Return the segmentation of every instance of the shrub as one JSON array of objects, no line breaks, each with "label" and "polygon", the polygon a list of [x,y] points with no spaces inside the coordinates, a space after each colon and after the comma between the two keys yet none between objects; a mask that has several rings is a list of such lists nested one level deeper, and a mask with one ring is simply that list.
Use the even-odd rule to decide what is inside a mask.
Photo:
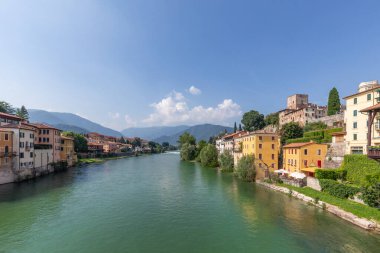
[{"label": "shrub", "polygon": [[329,179],[321,179],[319,180],[321,188],[323,192],[326,192],[333,196],[341,198],[345,198],[352,197],[359,192],[360,189],[356,187],[350,186],[343,184],[339,183],[336,181]]},{"label": "shrub", "polygon": [[355,184],[363,186],[367,185],[368,181],[367,176],[375,175],[380,174],[380,166],[378,162],[374,160],[370,159],[365,155],[346,155],[341,168],[347,171],[347,180]]},{"label": "shrub", "polygon": [[253,182],[255,181],[256,174],[255,161],[253,157],[251,156],[243,156],[239,161],[237,165],[236,172],[237,176],[241,179],[246,181]]},{"label": "shrub", "polygon": [[283,182],[279,176],[278,173],[270,173],[270,181],[277,184],[282,184]]},{"label": "shrub", "polygon": [[215,146],[211,144],[207,144],[207,146],[202,149],[200,155],[200,159],[202,166],[213,167],[217,167],[218,165],[218,152]]},{"label": "shrub", "polygon": [[362,193],[362,198],[365,203],[372,207],[379,208],[380,208],[380,182],[377,182],[376,184],[364,187],[361,191]]},{"label": "shrub", "polygon": [[234,168],[234,159],[232,155],[227,151],[224,151],[224,153],[220,155],[220,159],[219,159],[221,170],[224,172],[232,172]]},{"label": "shrub", "polygon": [[196,157],[196,146],[188,143],[186,143],[181,146],[180,155],[181,159],[185,161],[191,161],[195,159]]},{"label": "shrub", "polygon": [[342,169],[317,169],[315,172],[316,178],[319,179],[328,179],[335,180],[339,179],[341,180],[345,180],[346,178],[347,171],[346,171]]}]

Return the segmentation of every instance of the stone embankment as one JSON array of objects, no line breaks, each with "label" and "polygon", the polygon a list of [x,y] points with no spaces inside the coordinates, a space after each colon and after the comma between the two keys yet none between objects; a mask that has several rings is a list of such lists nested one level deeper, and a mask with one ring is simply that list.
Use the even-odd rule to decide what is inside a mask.
[{"label": "stone embankment", "polygon": [[369,220],[364,218],[361,218],[349,212],[343,210],[336,206],[327,203],[319,200],[317,204],[314,199],[310,197],[295,191],[292,191],[287,188],[274,185],[266,183],[259,181],[257,183],[273,190],[289,194],[296,198],[312,204],[317,207],[322,208],[329,212],[366,230],[372,231],[380,234],[380,224],[374,221]]}]

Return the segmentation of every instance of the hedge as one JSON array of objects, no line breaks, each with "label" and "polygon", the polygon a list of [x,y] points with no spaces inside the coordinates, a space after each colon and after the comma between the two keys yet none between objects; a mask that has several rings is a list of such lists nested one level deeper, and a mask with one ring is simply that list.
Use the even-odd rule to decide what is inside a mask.
[{"label": "hedge", "polygon": [[351,186],[339,183],[337,181],[329,179],[320,179],[319,181],[321,188],[323,192],[326,192],[333,196],[340,198],[347,198],[352,197],[360,191],[360,189],[356,187]]},{"label": "hedge", "polygon": [[334,129],[329,129],[314,131],[306,132],[303,134],[303,138],[301,138],[291,139],[287,140],[287,144],[293,143],[308,142],[313,141],[317,143],[331,143],[332,141],[332,133],[344,131],[343,130],[342,128],[332,128]]},{"label": "hedge", "polygon": [[335,180],[339,179],[342,180],[346,180],[347,171],[346,171],[342,169],[316,169],[315,171],[315,175],[317,179],[328,179]]},{"label": "hedge", "polygon": [[365,155],[345,155],[343,163],[341,168],[347,171],[347,180],[355,184],[363,186],[373,183],[370,181],[376,181],[376,177],[378,180],[380,173],[380,165],[377,161],[370,159]]}]

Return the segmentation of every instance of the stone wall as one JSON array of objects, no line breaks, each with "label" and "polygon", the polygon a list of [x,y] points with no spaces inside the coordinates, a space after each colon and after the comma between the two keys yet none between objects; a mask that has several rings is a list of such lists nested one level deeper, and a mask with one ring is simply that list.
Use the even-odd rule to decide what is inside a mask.
[{"label": "stone wall", "polygon": [[321,122],[325,123],[328,127],[332,128],[339,127],[343,127],[344,125],[344,114],[342,113],[340,114],[338,114],[324,117],[316,119],[309,119],[308,122],[309,123]]},{"label": "stone wall", "polygon": [[319,180],[315,178],[311,177],[307,177],[307,186],[318,191],[321,191],[321,186],[320,188]]},{"label": "stone wall", "polygon": [[327,168],[336,168],[340,167],[344,159],[345,151],[345,142],[341,142],[343,143],[332,143],[330,146],[326,155],[326,158],[324,163],[324,167]]}]

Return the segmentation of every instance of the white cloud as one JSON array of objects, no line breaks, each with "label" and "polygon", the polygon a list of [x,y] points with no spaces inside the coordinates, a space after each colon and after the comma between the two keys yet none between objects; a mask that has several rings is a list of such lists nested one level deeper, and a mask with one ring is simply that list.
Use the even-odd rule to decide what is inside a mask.
[{"label": "white cloud", "polygon": [[120,117],[120,113],[118,112],[112,113],[114,112],[108,112],[108,115],[110,118],[116,120],[114,119],[119,119]]},{"label": "white cloud", "polygon": [[137,126],[137,122],[130,117],[130,116],[126,114],[124,117],[125,122],[125,126],[126,128],[135,127]]},{"label": "white cloud", "polygon": [[193,95],[200,95],[202,93],[200,89],[195,87],[196,86],[191,86],[188,90],[188,92],[192,94]]},{"label": "white cloud", "polygon": [[187,123],[189,124],[208,123],[214,123],[223,124],[230,119],[241,115],[242,113],[239,105],[234,102],[230,99],[226,99],[215,107],[204,107],[201,105],[190,108],[189,107],[184,96],[180,93],[174,91],[157,103],[151,105],[154,109],[153,113],[143,120],[144,123],[152,125],[171,125]]}]

